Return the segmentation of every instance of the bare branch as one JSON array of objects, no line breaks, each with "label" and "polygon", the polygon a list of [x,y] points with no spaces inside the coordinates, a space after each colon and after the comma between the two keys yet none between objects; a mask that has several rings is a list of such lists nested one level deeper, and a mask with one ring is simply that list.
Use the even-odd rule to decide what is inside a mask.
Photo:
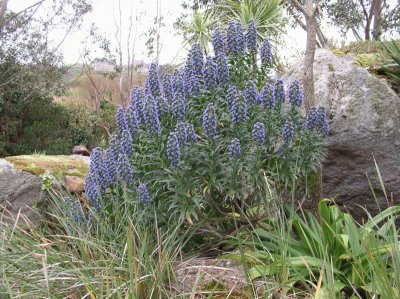
[{"label": "bare branch", "polygon": [[[0,30],[11,21],[16,18],[20,15],[33,8],[36,7],[34,12],[33,12],[29,18],[30,19],[31,19],[38,9],[45,1],[46,0],[41,0],[17,13],[13,15],[13,16],[6,20],[0,15]],[[3,7],[3,4],[8,2],[8,0],[3,0],[2,5]],[[1,10],[3,8],[2,6]],[[5,11],[4,12],[5,14]],[[1,11],[0,13],[1,14]]]},{"label": "bare branch", "polygon": [[[43,0],[29,7],[7,19],[5,23],[1,25],[0,23],[0,38],[2,29],[3,28],[10,22],[14,19],[21,14],[34,7],[36,8],[30,13],[30,14],[23,22],[19,24],[19,26],[13,28],[7,31],[5,34],[9,34],[14,32],[21,28],[22,28],[31,21],[33,17],[36,13],[40,7],[40,5],[45,1]],[[16,38],[18,37],[17,35]]]},{"label": "bare branch", "polygon": [[362,7],[364,15],[367,20],[368,17],[368,12],[367,11],[363,0],[360,0],[360,3]]},{"label": "bare branch", "polygon": [[360,40],[361,42],[362,38],[357,30],[353,27],[351,27],[351,29],[354,35],[359,42]]},{"label": "bare branch", "polygon": [[312,0],[311,3],[311,10],[309,11],[312,11],[312,14],[315,18],[319,13],[320,15],[321,9],[319,2],[317,2],[314,9],[312,7]]},{"label": "bare branch", "polygon": [[300,4],[297,0],[286,0],[288,1],[299,11],[306,17],[309,17],[310,16],[309,13],[304,6]]}]

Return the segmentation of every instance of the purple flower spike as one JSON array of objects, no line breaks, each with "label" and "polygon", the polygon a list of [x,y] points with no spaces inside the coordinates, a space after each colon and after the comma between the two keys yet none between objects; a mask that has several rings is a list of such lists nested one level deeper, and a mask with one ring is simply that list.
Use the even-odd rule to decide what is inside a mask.
[{"label": "purple flower spike", "polygon": [[271,65],[272,61],[272,47],[268,39],[264,39],[260,48],[260,52],[261,64],[265,66],[267,66]]},{"label": "purple flower spike", "polygon": [[283,141],[286,145],[288,143],[293,139],[295,132],[295,131],[293,123],[290,121],[286,121],[284,125],[284,127],[282,131],[282,135]]},{"label": "purple flower spike", "polygon": [[222,34],[220,30],[220,29],[217,28],[213,33],[212,38],[212,42],[215,56],[217,56],[217,54],[224,53],[224,42]]},{"label": "purple flower spike", "polygon": [[213,139],[216,135],[217,121],[216,110],[214,105],[215,104],[209,103],[203,113],[203,131],[207,138],[209,139]]},{"label": "purple flower spike", "polygon": [[296,80],[294,80],[290,85],[288,91],[288,96],[290,105],[291,103],[292,108],[301,106],[303,101],[303,92],[299,82]]},{"label": "purple flower spike", "polygon": [[237,138],[233,139],[229,147],[229,152],[232,157],[236,159],[240,156],[241,152],[240,140],[236,139]]},{"label": "purple flower spike", "polygon": [[265,127],[263,123],[257,122],[256,124],[255,122],[252,132],[252,136],[256,143],[261,146],[264,145],[265,141]]},{"label": "purple flower spike", "polygon": [[250,52],[248,53],[255,53],[257,49],[257,33],[256,24],[254,20],[252,18],[248,24],[245,37],[247,50]]},{"label": "purple flower spike", "polygon": [[229,66],[227,60],[227,59],[224,53],[219,53],[215,58],[216,70],[216,74],[219,86],[224,87],[229,81]]},{"label": "purple flower spike", "polygon": [[151,200],[151,198],[146,185],[145,183],[140,183],[137,189],[138,200],[147,204],[150,204]]},{"label": "purple flower spike", "polygon": [[149,68],[149,70],[145,88],[146,94],[150,95],[153,97],[157,97],[161,95],[160,83],[158,67],[156,63],[152,63]]},{"label": "purple flower spike", "polygon": [[169,135],[167,143],[167,153],[168,159],[172,168],[176,168],[180,160],[181,155],[180,148],[179,136],[178,136],[177,132],[171,132]]}]

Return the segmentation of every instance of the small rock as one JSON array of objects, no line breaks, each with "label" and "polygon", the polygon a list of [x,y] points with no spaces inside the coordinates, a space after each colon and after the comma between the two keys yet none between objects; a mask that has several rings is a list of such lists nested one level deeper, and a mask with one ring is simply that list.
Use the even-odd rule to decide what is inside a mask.
[{"label": "small rock", "polygon": [[72,154],[76,155],[89,156],[90,156],[90,152],[89,151],[85,146],[79,145],[78,146],[74,146],[73,151],[72,149]]},{"label": "small rock", "polygon": [[74,176],[69,176],[67,175],[63,177],[66,185],[67,190],[71,193],[80,193],[84,191],[84,180],[81,178]]},{"label": "small rock", "polygon": [[217,259],[193,258],[193,259],[174,265],[175,274],[177,279],[175,289],[181,294],[185,292],[191,292],[195,289],[200,293],[205,293],[210,292],[210,288],[212,289],[216,287],[218,288],[218,292],[221,296],[224,295],[231,294],[227,297],[236,298],[242,298],[248,286],[245,273],[243,270],[242,266],[234,262],[227,262],[223,260]]}]

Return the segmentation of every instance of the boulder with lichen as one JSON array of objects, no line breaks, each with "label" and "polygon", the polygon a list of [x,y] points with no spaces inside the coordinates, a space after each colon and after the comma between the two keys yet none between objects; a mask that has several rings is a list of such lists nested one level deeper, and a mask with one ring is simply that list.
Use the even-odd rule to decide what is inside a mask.
[{"label": "boulder with lichen", "polygon": [[[316,53],[314,67],[314,73],[315,91],[317,104],[328,108],[331,125],[331,133],[326,142],[327,158],[323,167],[323,173],[322,196],[335,198],[337,203],[346,206],[360,220],[364,212],[363,207],[373,214],[377,212],[378,208],[369,184],[369,181],[382,209],[392,201],[400,203],[400,99],[385,80],[370,74],[367,69],[354,65],[354,59],[348,56],[338,57],[328,50],[319,49]],[[288,80],[302,79],[302,63],[298,63],[286,76]],[[381,186],[380,180],[376,170],[375,159],[385,186],[386,195]]]},{"label": "boulder with lichen", "polygon": [[0,214],[6,214],[11,217],[17,217],[20,211],[20,219],[35,226],[39,224],[41,217],[40,212],[47,196],[45,189],[44,180],[49,179],[52,187],[73,193],[79,193],[83,191],[84,187],[84,178],[88,170],[89,158],[81,156],[57,156],[35,155],[26,155],[22,156],[16,156],[0,159]]}]

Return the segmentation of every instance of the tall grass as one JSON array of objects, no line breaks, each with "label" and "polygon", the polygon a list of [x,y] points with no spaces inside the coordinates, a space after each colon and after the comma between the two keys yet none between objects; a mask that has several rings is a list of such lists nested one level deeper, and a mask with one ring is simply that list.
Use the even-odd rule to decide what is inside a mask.
[{"label": "tall grass", "polygon": [[[227,292],[211,287],[207,290],[201,289],[201,275],[197,278],[192,290],[184,294],[175,275],[175,263],[187,258],[189,254],[182,251],[187,248],[193,234],[187,232],[178,224],[162,227],[157,223],[157,215],[154,210],[154,217],[148,217],[141,208],[130,203],[129,194],[123,194],[124,200],[115,201],[109,214],[101,213],[89,222],[75,222],[73,217],[66,217],[66,206],[61,198],[56,196],[52,198],[51,216],[44,227],[37,229],[21,226],[4,215],[0,219],[0,298],[224,298],[236,298],[231,290]],[[347,213],[340,211],[333,202],[324,200],[319,203],[318,217],[290,203],[283,202],[266,180],[267,192],[264,204],[271,209],[269,217],[260,223],[249,222],[249,230],[241,230],[227,243],[234,252],[226,256],[242,263],[248,282],[247,287],[239,293],[242,298],[375,298],[396,299],[400,297],[400,236],[396,221],[400,214],[400,207],[396,206],[383,210],[375,218],[369,214],[367,223],[359,224]],[[383,181],[377,168],[379,182]]]},{"label": "tall grass", "polygon": [[0,259],[0,298],[7,296],[11,298],[173,298],[173,290],[169,286],[174,285],[174,278],[171,273],[172,262],[180,259],[182,246],[187,238],[177,226],[162,231],[156,224],[145,221],[138,211],[131,214],[117,215],[122,220],[117,222],[110,219],[96,219],[90,229],[63,216],[62,210],[64,207],[61,201],[54,201],[52,220],[47,223],[47,227],[39,230],[26,228],[16,225],[6,224],[5,215],[1,220]]}]

